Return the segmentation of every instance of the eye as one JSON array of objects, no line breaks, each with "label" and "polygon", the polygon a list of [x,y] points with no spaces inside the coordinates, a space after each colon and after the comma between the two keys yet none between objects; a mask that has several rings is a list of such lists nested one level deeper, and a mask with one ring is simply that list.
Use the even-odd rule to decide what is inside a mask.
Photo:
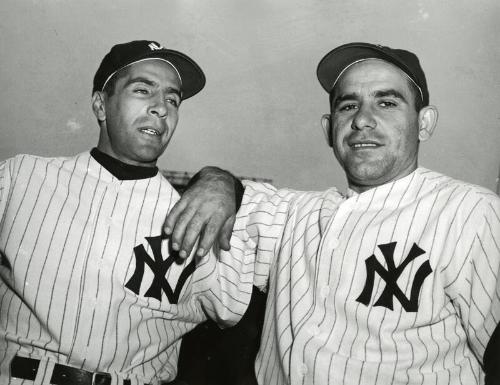
[{"label": "eye", "polygon": [[386,108],[396,107],[398,105],[395,102],[387,100],[384,100],[379,103],[379,104],[381,107]]},{"label": "eye", "polygon": [[172,105],[177,108],[179,107],[180,103],[180,102],[179,98],[173,97],[167,97],[166,100],[166,102]]},{"label": "eye", "polygon": [[339,111],[343,111],[347,112],[353,110],[357,108],[357,105],[354,103],[347,103],[339,105],[338,109]]},{"label": "eye", "polygon": [[149,94],[149,90],[147,88],[143,87],[137,87],[139,88],[135,88],[133,92],[136,93],[145,95]]}]

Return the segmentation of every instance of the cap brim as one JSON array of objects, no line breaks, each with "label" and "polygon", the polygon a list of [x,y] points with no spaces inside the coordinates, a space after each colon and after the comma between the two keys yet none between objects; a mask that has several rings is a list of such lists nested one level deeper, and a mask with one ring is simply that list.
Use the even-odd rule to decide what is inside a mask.
[{"label": "cap brim", "polygon": [[379,48],[375,46],[362,43],[350,43],[336,48],[325,55],[318,65],[317,70],[317,77],[322,87],[330,94],[339,78],[347,67],[354,63],[367,59],[381,59],[391,63],[402,69],[410,75],[411,72],[402,61]]},{"label": "cap brim", "polygon": [[147,59],[154,59],[156,58],[167,61],[173,65],[178,72],[181,78],[182,88],[182,99],[184,100],[193,96],[199,92],[204,88],[206,81],[205,75],[199,65],[193,60],[183,53],[174,50],[166,49],[151,51],[145,55],[138,57],[130,64]]},{"label": "cap brim", "polygon": [[[163,49],[160,57],[164,58],[173,64],[181,76],[182,86],[182,98],[183,100],[195,95],[204,88],[206,81],[205,75],[199,65],[186,55],[178,51]],[[153,55],[153,57],[157,55]]]}]

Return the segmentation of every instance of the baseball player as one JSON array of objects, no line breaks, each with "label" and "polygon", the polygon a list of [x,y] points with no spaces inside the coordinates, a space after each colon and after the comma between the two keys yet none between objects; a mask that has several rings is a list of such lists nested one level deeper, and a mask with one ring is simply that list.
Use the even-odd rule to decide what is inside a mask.
[{"label": "baseball player", "polygon": [[[321,85],[329,93],[331,112],[321,119],[328,142],[347,176],[348,190],[342,193],[333,188],[323,192],[300,192],[248,182],[233,232],[233,239],[244,240],[244,248],[231,248],[233,256],[256,255],[254,282],[269,291],[261,343],[256,363],[256,374],[260,385],[288,384],[373,385],[402,384],[422,385],[461,384],[483,384],[485,380],[483,362],[498,362],[498,341],[495,348],[490,340],[500,319],[500,199],[493,192],[417,166],[419,144],[431,136],[437,121],[437,109],[429,104],[429,94],[424,73],[416,56],[408,51],[365,43],[351,43],[333,49],[319,63],[317,73]],[[188,202],[183,202],[166,223],[169,232],[173,231],[173,241],[185,249],[191,248],[174,225],[175,217]],[[199,201],[200,187],[206,191],[210,184],[193,186],[190,199]]]},{"label": "baseball player", "polygon": [[251,272],[252,262],[230,258],[230,266],[224,256],[216,263],[215,258],[195,259],[191,257],[181,260],[172,253],[162,232],[162,225],[165,215],[180,197],[155,166],[157,158],[163,153],[176,128],[180,104],[204,88],[205,77],[199,66],[185,54],[165,48],[156,42],[142,40],[115,45],[103,59],[95,75],[93,86],[92,107],[100,128],[98,147],[73,157],[45,158],[29,155],[20,155],[0,163],[0,384],[113,385],[158,384],[175,378],[180,337],[209,316],[228,324],[237,322],[245,310],[252,291],[252,278],[245,279],[245,269]]}]

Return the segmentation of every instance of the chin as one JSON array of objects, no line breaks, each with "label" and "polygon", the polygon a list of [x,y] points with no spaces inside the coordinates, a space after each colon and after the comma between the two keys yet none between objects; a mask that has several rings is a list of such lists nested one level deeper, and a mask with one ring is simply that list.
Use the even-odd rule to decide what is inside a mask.
[{"label": "chin", "polygon": [[374,164],[364,164],[360,164],[353,167],[347,167],[347,173],[350,179],[357,182],[361,184],[377,184],[384,180],[384,176],[387,174],[385,168],[380,165]]},{"label": "chin", "polygon": [[157,158],[149,156],[145,156],[136,154],[133,158],[131,158],[129,162],[125,162],[137,166],[152,167],[156,165]]},{"label": "chin", "polygon": [[138,162],[143,163],[155,163],[160,156],[161,156],[164,151],[164,149],[160,150],[156,148],[144,148],[146,149],[142,149],[136,153],[136,158]]}]

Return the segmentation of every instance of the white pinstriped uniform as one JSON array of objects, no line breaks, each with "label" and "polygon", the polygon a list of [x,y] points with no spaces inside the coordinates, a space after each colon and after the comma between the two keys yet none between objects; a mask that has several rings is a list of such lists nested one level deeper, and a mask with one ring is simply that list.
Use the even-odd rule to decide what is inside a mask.
[{"label": "white pinstriped uniform", "polygon": [[[162,290],[160,300],[145,295],[154,278],[152,270],[145,264],[139,295],[124,287],[135,271],[134,247],[141,245],[153,260],[153,251],[145,237],[158,237],[166,214],[179,196],[160,173],[151,178],[135,180],[118,180],[96,161],[88,151],[72,158],[43,158],[23,154],[0,164],[0,249],[2,256],[0,273],[0,384],[29,384],[33,382],[8,378],[10,360],[15,354],[42,360],[34,384],[48,384],[54,362],[93,371],[110,372],[113,385],[130,378],[132,385],[174,379],[177,368],[177,358],[181,336],[205,319],[202,307],[213,317],[232,324],[239,320],[245,310],[251,294],[253,263],[231,261],[231,265],[215,262],[215,258],[204,258],[184,285],[177,304],[171,304]],[[166,278],[173,291],[182,271],[192,262],[190,258],[181,264],[173,263],[165,274]],[[162,260],[168,257],[167,241],[161,244]]]},{"label": "white pinstriped uniform", "polygon": [[[480,366],[488,341],[500,318],[500,288],[498,282],[500,263],[500,199],[488,190],[458,181],[423,168],[419,168],[408,176],[360,194],[350,191],[345,198],[334,189],[319,193],[274,190],[271,186],[248,182],[233,237],[246,241],[243,249],[233,245],[233,254],[257,254],[255,282],[259,287],[268,287],[268,297],[261,345],[256,364],[257,379],[261,385],[288,384],[346,385],[435,384],[471,385],[483,383],[484,375]],[[412,286],[419,280],[424,284],[415,287],[419,307],[407,312],[402,304],[411,297]],[[383,271],[396,275],[396,286],[386,283],[392,282]],[[367,302],[359,301],[366,287],[370,288]],[[384,255],[394,257],[393,269],[389,267]],[[367,266],[378,265],[378,271],[368,275]],[[410,253],[416,257],[407,264],[402,263]],[[387,289],[384,306],[376,306]]]}]

